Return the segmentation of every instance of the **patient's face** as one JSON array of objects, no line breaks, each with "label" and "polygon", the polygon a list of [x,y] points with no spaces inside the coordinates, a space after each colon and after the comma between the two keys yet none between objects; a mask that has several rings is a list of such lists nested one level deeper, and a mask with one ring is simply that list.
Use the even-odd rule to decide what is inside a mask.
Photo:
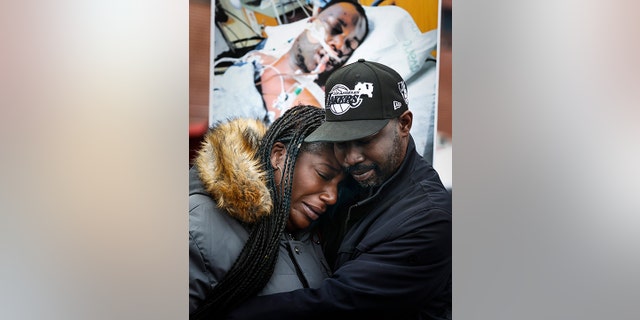
[{"label": "patient's face", "polygon": [[344,64],[353,52],[362,42],[366,31],[366,19],[359,14],[354,5],[347,3],[339,3],[322,10],[315,19],[324,29],[324,41],[334,52],[335,56],[331,57],[319,41],[312,37],[309,30],[305,30],[295,41],[292,48],[292,54],[294,55],[296,64],[303,72],[308,73],[314,71],[320,73],[329,72]]}]

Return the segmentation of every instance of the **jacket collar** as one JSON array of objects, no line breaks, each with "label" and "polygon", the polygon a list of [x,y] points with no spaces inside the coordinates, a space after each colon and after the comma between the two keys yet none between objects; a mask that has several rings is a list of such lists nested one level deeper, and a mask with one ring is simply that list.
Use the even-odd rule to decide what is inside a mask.
[{"label": "jacket collar", "polygon": [[218,207],[226,211],[233,217],[249,224],[255,222],[260,218],[271,213],[272,202],[270,193],[266,183],[266,174],[262,168],[257,154],[260,142],[266,131],[266,127],[264,123],[258,120],[242,119],[236,119],[213,126],[204,136],[203,143],[195,159],[194,163],[205,190],[215,201]]}]

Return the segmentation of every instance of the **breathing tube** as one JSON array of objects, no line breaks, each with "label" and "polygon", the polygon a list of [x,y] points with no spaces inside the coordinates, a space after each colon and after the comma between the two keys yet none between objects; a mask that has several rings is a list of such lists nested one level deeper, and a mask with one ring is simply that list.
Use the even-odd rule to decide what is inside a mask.
[{"label": "breathing tube", "polygon": [[326,30],[323,24],[320,20],[316,19],[307,24],[305,28],[308,32],[307,31],[308,39],[313,43],[319,43],[322,47],[327,53],[320,61],[315,69],[310,73],[315,74],[322,73],[326,68],[326,66],[330,59],[340,60],[340,58],[336,52],[326,43]]}]

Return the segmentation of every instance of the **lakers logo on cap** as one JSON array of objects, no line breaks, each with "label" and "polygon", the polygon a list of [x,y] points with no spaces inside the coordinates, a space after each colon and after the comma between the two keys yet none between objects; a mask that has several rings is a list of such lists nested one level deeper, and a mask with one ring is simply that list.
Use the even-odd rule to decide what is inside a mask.
[{"label": "lakers logo on cap", "polygon": [[366,82],[358,82],[355,86],[354,90],[349,89],[346,85],[340,84],[335,85],[329,92],[326,100],[326,104],[335,115],[340,115],[346,113],[351,108],[357,108],[362,102],[361,95],[366,95],[371,99],[373,96],[373,84]]}]

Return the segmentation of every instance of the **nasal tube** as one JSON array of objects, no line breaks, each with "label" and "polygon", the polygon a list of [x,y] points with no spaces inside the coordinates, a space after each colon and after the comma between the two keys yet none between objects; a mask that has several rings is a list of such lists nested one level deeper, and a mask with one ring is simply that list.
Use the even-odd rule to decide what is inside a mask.
[{"label": "nasal tube", "polygon": [[329,56],[327,55],[325,55],[321,60],[313,71],[310,73],[317,74],[324,72],[326,68],[326,66],[329,60]]},{"label": "nasal tube", "polygon": [[325,42],[325,37],[326,31],[321,21],[317,19],[310,23],[306,25],[306,29],[309,35],[317,41],[325,50],[331,58],[338,60],[340,59],[336,52]]}]

